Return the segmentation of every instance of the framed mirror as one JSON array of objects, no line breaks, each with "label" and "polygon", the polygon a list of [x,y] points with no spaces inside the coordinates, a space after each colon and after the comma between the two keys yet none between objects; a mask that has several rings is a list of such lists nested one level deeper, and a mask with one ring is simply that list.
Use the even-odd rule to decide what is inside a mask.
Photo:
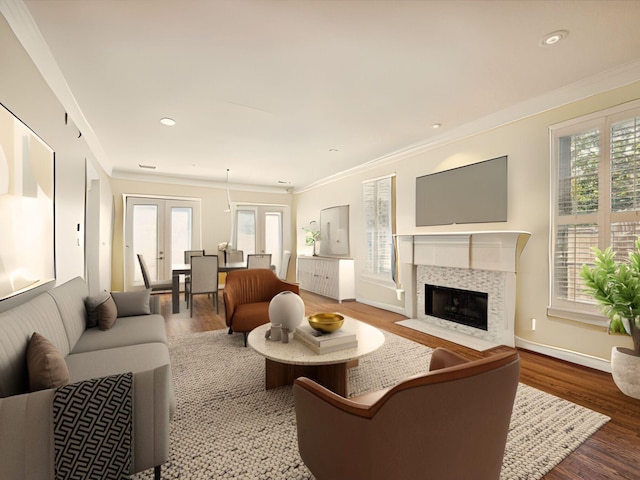
[{"label": "framed mirror", "polygon": [[344,205],[327,208],[320,211],[320,256],[344,257],[348,257],[350,252],[349,243],[349,205]]}]

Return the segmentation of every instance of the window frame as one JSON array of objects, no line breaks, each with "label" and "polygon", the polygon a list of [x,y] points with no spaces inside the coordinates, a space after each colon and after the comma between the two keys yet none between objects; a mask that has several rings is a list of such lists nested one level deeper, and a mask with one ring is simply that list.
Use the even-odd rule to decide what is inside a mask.
[{"label": "window frame", "polygon": [[[371,283],[394,289],[396,288],[395,273],[395,251],[394,246],[396,231],[396,173],[385,175],[385,176],[369,179],[363,181],[363,211],[365,239],[365,245],[367,252],[367,258],[361,271],[362,280]],[[367,240],[369,235],[369,230],[367,226],[367,215],[368,217],[367,207],[365,203],[364,194],[365,185],[375,183],[381,182],[388,180],[391,182],[390,188],[389,211],[390,209],[389,229],[388,233],[391,240],[389,253],[391,262],[389,274],[385,273],[376,273],[368,269],[369,243]]]},{"label": "window frame", "polygon": [[[640,99],[549,126],[550,150],[550,189],[549,268],[548,303],[547,312],[548,316],[564,318],[600,326],[606,326],[608,321],[597,304],[559,298],[555,296],[556,284],[556,246],[558,225],[573,225],[596,224],[598,233],[598,248],[605,249],[611,242],[611,226],[617,222],[635,220],[637,223],[640,212],[640,205],[634,210],[622,212],[613,212],[611,206],[611,142],[610,135],[612,125],[624,120],[640,117]],[[599,128],[598,201],[597,212],[583,214],[559,215],[559,192],[560,138],[584,133],[595,128]]]}]

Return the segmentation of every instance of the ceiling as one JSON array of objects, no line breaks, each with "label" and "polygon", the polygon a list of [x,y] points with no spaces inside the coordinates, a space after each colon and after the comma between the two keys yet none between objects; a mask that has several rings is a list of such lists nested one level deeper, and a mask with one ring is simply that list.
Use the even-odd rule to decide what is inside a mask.
[{"label": "ceiling", "polygon": [[[12,23],[13,30],[38,30],[41,34],[28,50],[107,172],[117,177],[145,176],[216,182],[232,183],[297,191],[365,165],[377,164],[399,151],[431,144],[493,126],[640,78],[640,1],[539,1],[229,0],[23,0],[27,19]],[[565,29],[569,36],[551,47],[538,44],[547,33]],[[163,117],[175,118],[176,125],[168,128],[158,121]]]}]

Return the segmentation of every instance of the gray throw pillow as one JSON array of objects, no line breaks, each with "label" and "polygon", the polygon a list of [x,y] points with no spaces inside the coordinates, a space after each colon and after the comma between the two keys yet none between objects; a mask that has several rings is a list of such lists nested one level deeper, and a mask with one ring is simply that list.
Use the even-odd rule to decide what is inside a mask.
[{"label": "gray throw pillow", "polygon": [[150,299],[151,289],[146,289],[144,290],[125,292],[112,292],[111,295],[113,298],[117,307],[117,317],[124,317],[142,315],[147,315],[151,313],[150,306]]},{"label": "gray throw pillow", "polygon": [[98,326],[98,307],[108,300],[111,295],[107,292],[101,292],[95,296],[89,297],[85,300],[85,304],[87,312],[87,328],[92,328]]}]

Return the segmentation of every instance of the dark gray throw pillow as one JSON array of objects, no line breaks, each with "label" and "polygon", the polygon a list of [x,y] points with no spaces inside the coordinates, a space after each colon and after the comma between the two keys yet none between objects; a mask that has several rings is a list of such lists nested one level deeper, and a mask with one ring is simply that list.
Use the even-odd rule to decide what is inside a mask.
[{"label": "dark gray throw pillow", "polygon": [[87,328],[92,328],[98,326],[99,308],[101,305],[109,299],[110,295],[107,291],[99,293],[95,296],[89,297],[85,300],[85,304],[87,312]]},{"label": "dark gray throw pillow", "polygon": [[150,306],[150,299],[151,289],[146,289],[144,290],[125,292],[112,292],[111,294],[116,304],[118,317],[124,317],[142,315],[147,315],[151,313]]},{"label": "dark gray throw pillow", "polygon": [[27,350],[26,359],[29,381],[29,388],[31,392],[45,389],[54,388],[69,384],[70,380],[69,372],[64,358],[57,348],[47,339],[41,335],[34,332],[28,343]]},{"label": "dark gray throw pillow", "polygon": [[117,317],[117,308],[112,296],[110,294],[106,301],[101,304],[98,308],[98,327],[102,330],[107,330],[111,328],[115,324]]}]

